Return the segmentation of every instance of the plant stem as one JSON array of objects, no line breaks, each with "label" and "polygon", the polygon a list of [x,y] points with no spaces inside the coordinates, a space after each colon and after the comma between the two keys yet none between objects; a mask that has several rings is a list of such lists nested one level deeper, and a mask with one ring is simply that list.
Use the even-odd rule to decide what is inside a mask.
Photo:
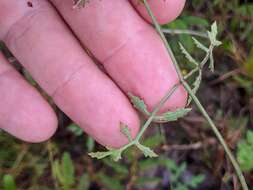
[{"label": "plant stem", "polygon": [[231,151],[224,140],[211,118],[210,118],[208,114],[190,87],[184,79],[176,59],[161,29],[161,27],[158,23],[147,1],[148,0],[143,0],[143,2],[149,14],[152,19],[153,23],[163,42],[171,58],[177,72],[179,78],[182,84],[186,90],[192,98],[195,103],[197,107],[211,127],[216,136],[220,143],[223,147],[231,162],[236,172],[242,186],[243,190],[247,190],[249,189],[247,185],[246,181],[238,164]]},{"label": "plant stem", "polygon": [[187,34],[201,37],[206,38],[208,38],[208,35],[207,34],[203,32],[199,32],[191,30],[187,30],[175,29],[162,29],[163,33],[170,34]]},{"label": "plant stem", "polygon": [[139,142],[139,141],[143,134],[151,123],[158,112],[165,103],[168,100],[178,87],[179,87],[180,83],[178,83],[174,85],[166,94],[158,104],[152,112],[148,119],[143,126],[137,136],[134,141]]}]

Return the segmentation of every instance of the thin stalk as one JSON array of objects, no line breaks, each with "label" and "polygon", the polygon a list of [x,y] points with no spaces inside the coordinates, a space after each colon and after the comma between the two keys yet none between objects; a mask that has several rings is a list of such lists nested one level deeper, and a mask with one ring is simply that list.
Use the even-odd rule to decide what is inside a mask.
[{"label": "thin stalk", "polygon": [[187,30],[175,29],[162,29],[163,33],[175,35],[173,34],[185,34],[192,35],[205,38],[209,38],[208,37],[207,33],[203,32],[199,32],[191,30]]},{"label": "thin stalk", "polygon": [[172,60],[178,75],[181,82],[184,87],[189,94],[191,96],[197,107],[211,127],[217,138],[223,147],[231,162],[236,172],[242,186],[243,190],[249,190],[246,181],[238,164],[231,151],[228,147],[225,141],[220,133],[212,120],[198,99],[195,95],[190,87],[184,79],[176,59],[162,31],[161,27],[158,23],[147,1],[148,0],[143,0],[143,2],[145,6],[148,13],[152,19],[153,23],[163,42]]},{"label": "thin stalk", "polygon": [[167,93],[162,99],[159,103],[155,108],[148,119],[143,126],[137,136],[134,141],[139,142],[140,139],[148,127],[152,122],[154,118],[158,112],[165,103],[171,96],[179,86],[181,84],[177,83],[179,84],[175,84]]},{"label": "thin stalk", "polygon": [[175,91],[180,85],[180,83],[177,83],[171,88],[161,100],[152,112],[149,117],[134,140],[130,141],[129,142],[129,143],[120,148],[121,153],[122,152],[128,148],[139,143],[140,140],[146,130],[150,125],[152,122],[154,118],[158,112],[168,99],[172,96]]}]

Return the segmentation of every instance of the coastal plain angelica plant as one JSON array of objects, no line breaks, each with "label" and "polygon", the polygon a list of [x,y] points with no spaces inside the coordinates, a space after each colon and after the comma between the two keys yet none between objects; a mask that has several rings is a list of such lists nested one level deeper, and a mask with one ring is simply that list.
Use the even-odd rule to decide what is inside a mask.
[{"label": "coastal plain angelica plant", "polygon": [[[140,143],[140,140],[146,130],[152,122],[161,123],[165,123],[178,120],[188,114],[191,110],[191,108],[181,108],[174,111],[170,111],[159,115],[156,114],[164,104],[172,95],[175,91],[181,84],[181,81],[173,86],[155,108],[153,112],[149,112],[146,105],[144,101],[138,97],[130,93],[128,95],[133,105],[147,120],[142,127],[136,138],[134,140],[131,136],[128,126],[123,123],[120,124],[120,129],[123,134],[128,138],[129,143],[121,148],[119,149],[114,149],[107,147],[105,147],[109,150],[102,152],[96,152],[88,154],[92,157],[100,159],[110,156],[117,162],[121,157],[122,153],[128,148],[132,146],[136,146],[147,157],[157,157],[158,155],[152,150],[148,147],[146,147]],[[190,79],[196,75],[194,82],[192,84],[192,90],[195,95],[198,90],[201,83],[202,77],[202,71],[204,66],[209,62],[209,67],[212,72],[214,70],[213,49],[222,43],[216,39],[218,33],[217,30],[217,25],[215,21],[212,26],[210,31],[207,31],[210,42],[210,44],[208,48],[195,38],[192,38],[195,44],[198,48],[206,53],[202,61],[198,61],[193,58],[190,54],[180,42],[179,44],[181,51],[184,55],[187,60],[195,65],[195,66],[189,73],[184,76],[184,80]],[[187,105],[189,106],[192,100],[192,96],[189,96]]]},{"label": "coastal plain angelica plant", "polygon": [[[117,149],[106,147],[107,150],[102,152],[93,152],[88,154],[93,158],[101,159],[107,157],[111,157],[115,161],[119,161],[122,157],[122,153],[130,147],[135,146],[147,157],[156,157],[158,156],[152,149],[141,144],[140,141],[144,133],[152,122],[167,122],[174,121],[184,116],[192,110],[190,108],[184,108],[158,115],[157,114],[161,108],[165,103],[172,95],[181,84],[189,94],[188,102],[187,103],[187,107],[189,106],[191,102],[194,102],[196,106],[202,114],[210,126],[217,138],[220,143],[223,147],[236,172],[242,186],[243,190],[247,190],[249,189],[246,182],[241,170],[237,162],[228,146],[212,120],[200,102],[196,95],[202,80],[202,71],[204,66],[209,62],[209,69],[214,72],[214,66],[213,51],[215,47],[221,45],[221,42],[217,40],[218,31],[216,22],[213,23],[209,32],[202,37],[208,37],[211,44],[207,47],[195,38],[193,38],[194,43],[198,48],[206,53],[205,57],[200,61],[194,59],[191,55],[181,43],[179,43],[181,51],[185,56],[185,58],[195,66],[189,73],[184,76],[182,74],[177,61],[158,22],[157,21],[147,1],[148,0],[139,0],[144,4],[147,11],[152,19],[153,24],[157,32],[161,38],[167,51],[171,58],[178,75],[179,79],[179,83],[175,84],[166,94],[161,100],[152,112],[148,112],[145,102],[138,97],[130,93],[128,94],[131,101],[134,107],[139,111],[146,117],[148,118],[137,135],[135,139],[132,138],[128,126],[123,123],[120,123],[120,130],[127,138],[129,142],[121,148]],[[84,7],[88,0],[75,0],[74,3],[75,3],[74,7]],[[188,84],[187,79],[197,75],[194,81],[191,85]]]}]

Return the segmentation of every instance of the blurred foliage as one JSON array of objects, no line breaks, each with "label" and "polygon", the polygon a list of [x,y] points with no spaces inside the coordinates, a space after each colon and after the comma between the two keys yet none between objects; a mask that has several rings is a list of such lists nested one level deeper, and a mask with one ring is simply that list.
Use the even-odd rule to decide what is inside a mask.
[{"label": "blurred foliage", "polygon": [[[194,112],[191,117],[187,117],[184,121],[170,124],[165,130],[156,125],[142,144],[153,148],[161,156],[156,159],[145,159],[135,148],[125,153],[127,157],[118,164],[109,159],[100,161],[93,160],[86,154],[99,147],[92,138],[88,137],[61,112],[57,111],[61,124],[60,129],[51,141],[35,145],[23,143],[0,131],[0,189],[7,190],[70,190],[116,189],[139,190],[144,189],[148,190],[159,189],[163,190],[212,189],[233,189],[234,179],[229,165],[224,157],[224,153],[217,143],[201,118]],[[237,148],[236,153],[238,161],[248,177],[248,183],[252,188],[253,152],[252,130],[253,122],[253,52],[253,2],[245,0],[232,0],[228,1],[222,0],[193,0],[188,2],[184,12],[176,21],[163,26],[167,29],[196,30],[202,32],[206,31],[214,20],[218,22],[219,36],[223,43],[214,54],[216,56],[217,70],[212,76],[206,75],[204,79],[204,87],[200,94],[210,113],[219,125],[220,129],[231,147]],[[183,68],[187,71],[195,66],[185,61],[184,56],[180,53],[179,40],[183,45],[197,60],[203,58],[204,54],[197,50],[191,37],[185,34],[172,35],[167,34],[168,38]],[[6,48],[0,42],[0,49],[7,53]],[[201,42],[206,43],[202,38],[198,37]],[[246,134],[245,138],[240,134]],[[226,170],[226,174],[220,172]]]},{"label": "blurred foliage", "polygon": [[246,139],[242,140],[238,145],[237,156],[237,158],[242,169],[242,170],[246,171],[250,171],[253,170],[253,160],[252,162],[253,156],[253,132],[248,130],[246,134]]}]

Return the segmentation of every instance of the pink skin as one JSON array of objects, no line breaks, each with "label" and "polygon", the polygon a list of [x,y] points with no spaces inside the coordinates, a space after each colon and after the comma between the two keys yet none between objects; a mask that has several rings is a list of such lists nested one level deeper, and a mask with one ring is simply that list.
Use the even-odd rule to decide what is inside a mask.
[{"label": "pink skin", "polygon": [[[148,2],[153,12],[157,19],[160,24],[165,24],[174,20],[180,14],[184,7],[184,5],[186,0],[176,0],[178,1],[172,0],[148,0]],[[148,22],[152,22],[150,17],[147,12],[145,6],[141,3],[137,2],[140,0],[131,0],[132,3],[144,19],[148,21]]]},{"label": "pink skin", "polygon": [[23,79],[9,64],[0,52],[0,100],[0,126],[9,133],[27,141],[36,142],[44,141],[55,132],[56,128],[57,121],[52,110],[48,104],[43,99],[38,92]]},{"label": "pink skin", "polygon": [[[118,147],[126,143],[127,139],[120,133],[119,122],[127,123],[134,137],[138,131],[140,123],[136,112],[121,89],[126,93],[131,92],[143,98],[147,103],[150,110],[157,104],[159,100],[178,80],[175,70],[160,39],[152,27],[143,20],[135,11],[128,1],[122,0],[93,0],[83,9],[74,11],[70,0],[52,0],[52,2],[78,37],[83,46],[87,47],[104,66],[113,81],[96,66],[82,48],[79,43],[51,5],[45,0],[32,0],[33,8],[27,6],[26,1],[6,0],[0,0],[0,36],[15,56],[26,68],[45,91],[52,96],[56,104],[88,133],[100,143],[107,146]],[[56,127],[55,115],[46,103],[33,88],[28,86],[11,67],[7,68],[6,60],[0,57],[0,72],[0,98],[6,100],[0,102],[0,127],[18,138],[31,142],[36,142],[44,140],[52,135]],[[184,106],[187,94],[181,87],[162,110],[173,109]],[[171,20],[179,14],[180,10],[179,8],[166,16],[158,15],[159,20]],[[170,0],[165,11],[173,9],[173,3],[178,7],[178,0]],[[162,2],[153,1],[152,7],[156,11]],[[138,7],[141,13],[146,19],[145,13]],[[12,70],[9,74],[5,72],[6,68]],[[180,1],[183,8],[184,1]]]}]

